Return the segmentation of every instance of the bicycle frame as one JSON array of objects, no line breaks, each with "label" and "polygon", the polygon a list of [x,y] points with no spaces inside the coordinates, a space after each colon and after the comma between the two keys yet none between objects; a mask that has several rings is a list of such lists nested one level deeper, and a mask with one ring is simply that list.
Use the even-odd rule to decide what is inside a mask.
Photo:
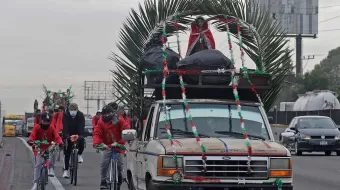
[{"label": "bicycle frame", "polygon": [[114,186],[114,190],[116,190],[117,187],[116,187],[118,183],[118,174],[117,176],[118,171],[117,160],[118,154],[115,150],[111,150],[111,157],[109,171],[109,180],[110,190],[111,188],[112,183]]},{"label": "bicycle frame", "polygon": [[[77,145],[78,137],[80,136],[76,135],[73,135],[75,136],[71,136],[72,149],[70,157],[70,163],[69,167],[70,171],[71,174],[70,179],[71,184],[74,184],[75,187],[77,184],[77,179],[78,161],[78,149]],[[66,142],[68,142],[67,140]]]},{"label": "bicycle frame", "polygon": [[[40,171],[40,176],[38,180],[38,184],[39,190],[41,189],[45,189],[45,186],[48,182],[48,173],[49,160],[50,154],[54,152],[56,149],[56,147],[54,143],[52,143],[52,145],[44,151],[41,151],[40,145],[45,143],[40,143],[38,144],[34,144],[35,148],[37,149],[38,155],[42,157],[44,160],[42,164],[42,167]],[[52,147],[52,148],[50,151],[49,148]]]}]

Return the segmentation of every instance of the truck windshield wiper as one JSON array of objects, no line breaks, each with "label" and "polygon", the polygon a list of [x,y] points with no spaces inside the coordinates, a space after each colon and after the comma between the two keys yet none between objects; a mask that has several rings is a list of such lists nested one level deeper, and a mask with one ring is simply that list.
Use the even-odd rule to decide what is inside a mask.
[{"label": "truck windshield wiper", "polygon": [[[193,132],[183,130],[179,129],[170,129],[171,133],[175,135],[182,135],[191,136],[189,137],[194,136]],[[198,133],[199,136],[202,137],[206,138],[210,138],[210,136],[208,135]],[[166,133],[166,131],[162,131],[162,133]],[[163,129],[165,130],[165,128],[160,128]]]},{"label": "truck windshield wiper", "polygon": [[[243,134],[238,132],[228,131],[214,131],[214,133],[226,135],[242,135],[243,137]],[[257,139],[266,140],[265,138],[261,136],[251,135],[248,134],[249,139],[250,138]]]}]

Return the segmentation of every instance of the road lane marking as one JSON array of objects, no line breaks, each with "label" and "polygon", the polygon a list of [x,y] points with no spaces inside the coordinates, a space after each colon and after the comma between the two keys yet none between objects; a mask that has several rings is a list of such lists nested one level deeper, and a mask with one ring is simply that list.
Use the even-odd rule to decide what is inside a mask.
[{"label": "road lane marking", "polygon": [[[54,176],[55,177],[49,177],[49,180],[55,188],[57,190],[65,190],[63,186],[61,184],[59,180]],[[33,155],[33,152],[31,146],[28,145],[25,139],[24,139],[20,137],[16,137],[21,140],[28,149],[31,150],[31,151]]]}]

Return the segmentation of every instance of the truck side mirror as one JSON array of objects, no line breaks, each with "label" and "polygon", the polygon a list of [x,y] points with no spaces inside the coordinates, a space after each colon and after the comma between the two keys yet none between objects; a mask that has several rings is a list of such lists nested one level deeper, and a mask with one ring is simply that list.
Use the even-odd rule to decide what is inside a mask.
[{"label": "truck side mirror", "polygon": [[272,124],[274,120],[273,117],[268,117],[268,120],[270,124]]},{"label": "truck side mirror", "polygon": [[137,135],[137,133],[135,129],[129,129],[127,130],[123,130],[122,133],[122,139],[127,142],[130,141],[134,141],[136,139]]}]

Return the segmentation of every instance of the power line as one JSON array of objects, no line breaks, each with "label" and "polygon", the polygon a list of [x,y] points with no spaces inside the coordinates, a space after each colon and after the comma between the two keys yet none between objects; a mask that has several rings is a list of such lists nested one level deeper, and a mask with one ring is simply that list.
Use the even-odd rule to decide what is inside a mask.
[{"label": "power line", "polygon": [[332,20],[333,20],[340,17],[340,15],[334,17],[321,21],[318,22],[320,23],[326,22]]}]

